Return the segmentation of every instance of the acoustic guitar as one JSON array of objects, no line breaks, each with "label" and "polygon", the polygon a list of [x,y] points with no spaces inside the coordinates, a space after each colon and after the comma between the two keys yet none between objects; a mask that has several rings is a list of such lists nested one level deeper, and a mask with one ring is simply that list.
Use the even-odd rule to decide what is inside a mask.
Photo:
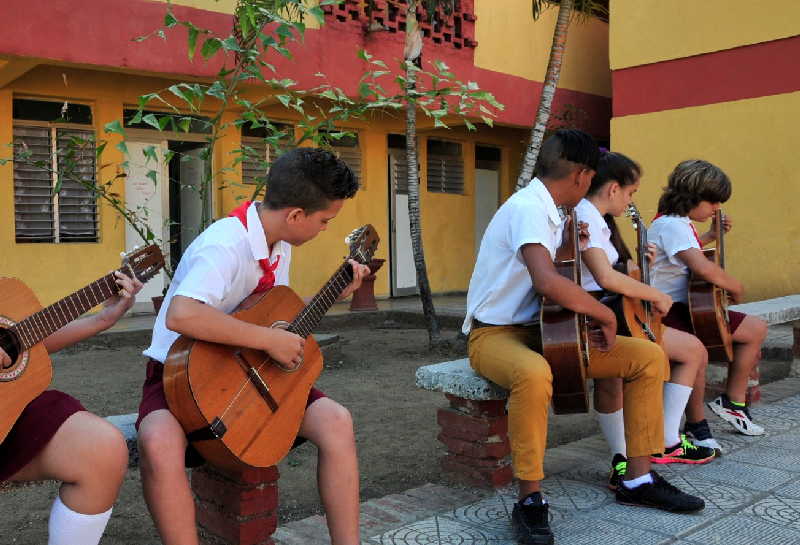
[{"label": "acoustic guitar", "polygon": [[[622,302],[622,311],[627,332],[632,337],[649,340],[658,344],[662,344],[663,330],[660,316],[653,312],[652,303],[638,298],[625,296]],[[629,262],[627,266],[627,274],[636,280],[650,286],[650,269],[647,257],[647,229],[635,204],[631,202],[626,212],[632,222],[637,235],[637,263]]]},{"label": "acoustic guitar", "polygon": [[[688,299],[692,323],[695,334],[708,350],[709,360],[733,362],[733,343],[729,325],[728,309],[727,307],[729,298],[727,291],[702,278],[692,275],[689,284],[689,295]],[[703,250],[705,256],[722,268],[725,268],[723,215],[721,210],[716,210],[714,225],[717,247]]]},{"label": "acoustic guitar", "polygon": [[[588,318],[584,315],[578,314],[548,299],[543,296],[540,314],[540,323],[542,343],[542,354],[550,366],[553,377],[553,392],[552,399],[554,414],[586,413],[590,409],[586,385],[586,374],[589,362]],[[581,286],[581,260],[579,248],[579,234],[576,214],[573,208],[568,214],[569,220],[564,232],[563,242],[557,253],[555,265],[558,273]]]},{"label": "acoustic guitar", "polygon": [[[309,392],[322,370],[323,360],[320,350],[311,333],[322,317],[352,280],[352,267],[345,261],[307,305],[287,286],[277,286],[265,292],[254,294],[245,299],[232,314],[237,319],[262,326],[285,329],[306,338],[302,363],[290,369],[271,359],[267,353],[259,350],[202,341],[182,336],[174,342],[165,361],[164,378],[164,392],[170,409],[182,426],[188,439],[206,460],[213,465],[232,471],[273,466],[288,453],[297,435],[304,413]],[[347,237],[350,248],[349,257],[363,264],[369,263],[378,245],[379,238],[372,225],[365,225]]]},{"label": "acoustic guitar", "polygon": [[[43,309],[34,293],[21,281],[15,278],[0,277],[0,346],[7,354],[13,363],[0,368],[0,443],[4,440],[25,407],[49,386],[52,376],[51,360],[42,341],[50,335],[119,292],[114,274],[110,273],[81,289]],[[157,246],[151,245],[124,255],[119,271],[144,283],[154,276],[164,265],[163,255]]]}]

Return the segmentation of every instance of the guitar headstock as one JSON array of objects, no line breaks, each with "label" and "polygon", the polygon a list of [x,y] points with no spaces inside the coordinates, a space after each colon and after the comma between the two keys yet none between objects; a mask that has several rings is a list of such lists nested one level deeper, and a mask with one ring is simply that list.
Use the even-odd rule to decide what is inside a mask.
[{"label": "guitar headstock", "polygon": [[625,210],[625,215],[629,217],[633,223],[634,228],[638,229],[642,221],[641,215],[636,206],[632,201]]},{"label": "guitar headstock", "polygon": [[164,265],[164,258],[160,248],[154,244],[141,248],[135,248],[129,252],[122,254],[122,272],[135,276],[138,280],[144,284],[159,272]]},{"label": "guitar headstock", "polygon": [[380,238],[372,225],[366,224],[350,233],[345,239],[346,244],[350,246],[349,257],[362,264],[368,264],[371,260],[377,248]]}]

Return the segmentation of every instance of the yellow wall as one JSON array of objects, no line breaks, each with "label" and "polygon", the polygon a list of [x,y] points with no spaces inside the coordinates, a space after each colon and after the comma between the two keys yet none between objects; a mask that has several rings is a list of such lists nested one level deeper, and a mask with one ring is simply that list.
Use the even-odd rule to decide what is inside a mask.
[{"label": "yellow wall", "polygon": [[[534,24],[530,0],[511,0],[495,1],[479,0],[475,2],[477,47],[475,53],[475,63],[478,67],[506,73],[540,82],[544,80],[558,10],[557,5],[544,11],[540,19]],[[569,29],[566,53],[559,82],[559,87],[603,96],[611,96],[611,81],[608,62],[608,24],[594,18],[586,20],[573,20]]]},{"label": "yellow wall", "polygon": [[[474,262],[474,150],[476,143],[501,147],[503,160],[500,173],[501,195],[510,194],[527,134],[524,130],[482,127],[472,134],[462,127],[435,130],[425,129],[427,120],[421,117],[420,149],[423,238],[432,289],[436,292],[465,291]],[[366,223],[372,223],[383,240],[375,257],[389,259],[389,217],[388,210],[387,135],[404,133],[403,119],[395,116],[383,119],[377,116],[368,122],[351,122],[348,128],[358,131],[362,155],[362,188],[353,200],[347,202],[339,216],[318,238],[295,250],[292,271],[292,284],[301,295],[312,295],[325,282],[347,253],[343,239],[351,230]],[[4,275],[20,277],[48,304],[81,287],[117,266],[125,243],[125,225],[114,210],[100,201],[100,242],[89,244],[16,244],[14,238],[13,183],[0,185],[0,207],[9,212],[0,218],[0,255],[4,256],[0,270]],[[58,100],[84,101],[92,106],[97,137],[110,139],[103,156],[103,162],[111,164],[102,171],[100,179],[105,181],[113,178],[124,156],[114,148],[119,139],[103,133],[103,125],[122,118],[123,108],[135,105],[138,95],[168,87],[172,82],[164,79],[104,72],[40,65],[0,91],[0,144],[9,143],[12,137],[11,101],[13,95]],[[465,195],[428,193],[426,186],[426,137],[432,137],[462,141],[465,167]],[[233,170],[221,173],[228,187],[215,195],[215,216],[226,213],[252,192],[252,186],[231,187],[230,181],[238,181],[240,166],[232,167],[240,143],[238,131],[229,129],[219,143],[214,158],[214,171]],[[379,272],[375,287],[377,296],[389,296],[389,262]],[[269,113],[275,120],[291,122],[297,119],[276,105]],[[0,167],[0,176],[7,180],[14,179],[11,164]],[[124,196],[124,180],[115,181],[114,189]],[[235,114],[228,112],[222,122],[231,122]]]},{"label": "yellow wall", "polygon": [[[669,173],[678,162],[691,158],[701,158],[716,164],[728,174],[733,184],[733,196],[723,209],[734,219],[734,228],[726,239],[726,257],[728,269],[745,284],[747,300],[755,300],[800,292],[800,254],[796,251],[800,237],[800,224],[797,220],[796,204],[800,199],[800,178],[796,166],[797,116],[788,112],[800,112],[800,92],[612,119],[611,127],[613,148],[632,157],[644,167],[644,179],[636,201],[645,218],[651,218],[656,210],[658,197]],[[631,234],[626,225],[622,230]]]},{"label": "yellow wall", "polygon": [[610,0],[610,57],[612,70],[727,49],[797,35],[800,18],[800,3],[796,0],[775,0],[765,3],[740,0]]}]

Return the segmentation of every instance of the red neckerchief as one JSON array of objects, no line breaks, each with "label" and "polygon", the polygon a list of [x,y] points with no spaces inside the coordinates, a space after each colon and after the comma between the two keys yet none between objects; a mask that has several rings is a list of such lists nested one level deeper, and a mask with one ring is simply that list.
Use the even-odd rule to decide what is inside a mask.
[{"label": "red neckerchief", "polygon": [[[703,248],[703,244],[695,227],[691,220],[689,224],[698,243],[701,250]],[[659,213],[653,218],[653,222],[664,214]]]},{"label": "red neckerchief", "polygon": [[[273,287],[275,283],[275,276],[274,272],[277,268],[281,257],[277,256],[275,263],[271,264],[268,258],[258,260],[261,267],[264,272],[263,276],[259,280],[258,284],[253,293],[263,292]],[[247,230],[247,210],[253,201],[247,201],[230,212],[228,217],[237,217]]]}]

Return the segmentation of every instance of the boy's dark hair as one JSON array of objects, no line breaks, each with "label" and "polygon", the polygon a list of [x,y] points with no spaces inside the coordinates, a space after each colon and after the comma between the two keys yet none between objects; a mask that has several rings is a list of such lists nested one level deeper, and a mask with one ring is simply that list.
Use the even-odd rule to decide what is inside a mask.
[{"label": "boy's dark hair", "polygon": [[349,166],[329,151],[317,148],[295,148],[283,154],[271,165],[267,180],[267,190],[263,201],[265,206],[273,210],[291,207],[302,208],[307,214],[326,208],[330,201],[353,197],[359,188],[358,181]]},{"label": "boy's dark hair", "polygon": [[693,159],[684,161],[678,164],[669,176],[668,183],[659,199],[658,210],[659,214],[685,216],[702,201],[707,201],[713,203],[724,203],[730,198],[732,190],[731,182],[726,174],[718,167],[704,160]]},{"label": "boy's dark hair", "polygon": [[575,129],[559,129],[544,141],[539,154],[535,171],[537,177],[542,178],[559,179],[569,175],[575,167],[582,166],[596,171],[599,155],[598,146],[593,138],[585,132]]}]

